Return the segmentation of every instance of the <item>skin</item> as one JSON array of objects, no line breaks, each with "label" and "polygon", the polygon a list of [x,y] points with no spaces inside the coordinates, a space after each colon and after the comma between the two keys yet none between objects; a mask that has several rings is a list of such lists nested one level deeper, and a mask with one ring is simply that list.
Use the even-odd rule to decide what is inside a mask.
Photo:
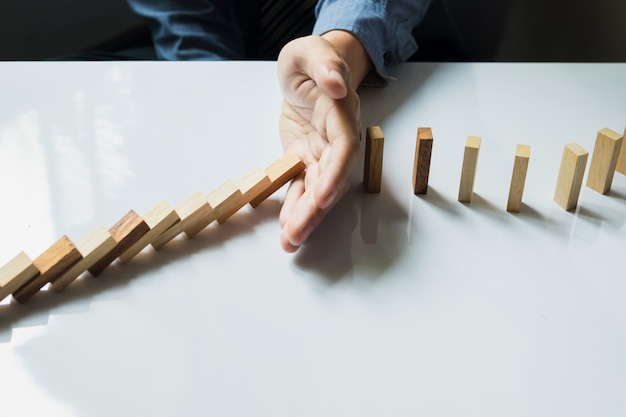
[{"label": "skin", "polygon": [[283,99],[279,127],[283,148],[293,152],[305,162],[306,170],[292,181],[286,193],[280,216],[281,234],[280,238],[283,249],[288,252],[295,252],[302,245],[332,207],[337,203],[347,190],[352,169],[358,157],[360,146],[360,118],[359,98],[356,92],[358,86],[372,67],[372,63],[365,49],[358,39],[346,31],[331,31],[321,36],[309,36],[297,39],[287,44],[282,50],[278,59],[278,77]]}]

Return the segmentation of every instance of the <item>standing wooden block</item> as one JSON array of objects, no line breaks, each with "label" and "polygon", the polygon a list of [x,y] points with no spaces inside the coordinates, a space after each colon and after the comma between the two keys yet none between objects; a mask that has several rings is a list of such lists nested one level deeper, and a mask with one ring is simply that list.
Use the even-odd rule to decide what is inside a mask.
[{"label": "standing wooden block", "polygon": [[576,208],[582,184],[584,174],[588,157],[588,152],[576,143],[572,143],[565,146],[564,149],[555,192],[554,201],[567,211],[571,210]]},{"label": "standing wooden block", "polygon": [[151,229],[137,213],[131,210],[113,226],[108,230],[117,243],[114,247],[91,267],[87,270],[95,277],[99,275],[118,257],[134,244]]},{"label": "standing wooden block", "polygon": [[474,185],[477,166],[477,162],[481,143],[481,137],[469,136],[466,142],[459,189],[458,201],[466,203],[471,203],[474,191]]},{"label": "standing wooden block", "polygon": [[35,266],[33,262],[24,252],[20,252],[0,269],[0,302],[9,295],[37,276],[39,273],[39,269]]},{"label": "standing wooden block", "polygon": [[243,206],[246,203],[242,203],[243,199],[243,195],[235,183],[229,180],[227,180],[212,192],[208,194],[207,199],[210,205],[214,208],[216,217],[219,223],[221,224],[225,221]]},{"label": "standing wooden block", "polygon": [[426,194],[428,189],[428,183],[431,157],[433,141],[433,137],[431,128],[418,128],[415,151],[413,174],[413,186],[414,194]]},{"label": "standing wooden block", "polygon": [[519,212],[521,207],[522,198],[525,184],[526,177],[530,154],[530,146],[526,145],[517,145],[516,150],[514,163],[507,206],[507,211],[512,212]]},{"label": "standing wooden block", "polygon": [[25,303],[47,283],[54,280],[69,268],[80,260],[82,257],[80,253],[73,243],[65,236],[63,236],[42,254],[33,261],[40,273],[13,293],[14,298],[21,303]]},{"label": "standing wooden block", "polygon": [[57,292],[62,290],[66,287],[79,276],[86,271],[113,249],[117,243],[109,231],[107,231],[104,227],[100,226],[94,230],[77,242],[76,246],[78,250],[82,255],[82,259],[76,263],[62,274],[55,279],[51,281],[52,288]]},{"label": "standing wooden block", "polygon": [[[626,175],[626,144],[622,143],[622,144],[616,166],[616,170],[621,173],[625,175]],[[626,126],[625,128],[623,136],[624,137],[626,137]]]},{"label": "standing wooden block", "polygon": [[182,232],[187,231],[188,227],[193,227],[202,229],[212,222],[215,218],[213,209],[209,204],[206,197],[203,193],[197,192],[182,202],[175,210],[181,220],[169,228],[159,236],[153,240],[152,245],[156,250],[158,250]]},{"label": "standing wooden block", "polygon": [[379,126],[367,127],[366,134],[365,157],[363,182],[368,193],[379,193],[381,188],[384,142],[384,134]]},{"label": "standing wooden block", "polygon": [[604,128],[598,132],[591,161],[586,186],[602,194],[606,194],[610,190],[616,167],[623,139],[622,135],[608,128]]},{"label": "standing wooden block", "polygon": [[257,167],[255,167],[236,182],[239,189],[242,193],[242,207],[260,195],[264,191],[271,186],[271,182],[268,176],[264,171]]},{"label": "standing wooden block", "polygon": [[166,201],[161,201],[143,217],[150,230],[120,256],[120,260],[124,263],[128,262],[138,254],[156,238],[176,223],[180,221],[180,218],[172,206]]},{"label": "standing wooden block", "polygon": [[291,152],[287,152],[264,170],[270,181],[270,185],[258,195],[249,202],[253,207],[257,206],[285,184],[305,169],[305,165],[301,159]]}]

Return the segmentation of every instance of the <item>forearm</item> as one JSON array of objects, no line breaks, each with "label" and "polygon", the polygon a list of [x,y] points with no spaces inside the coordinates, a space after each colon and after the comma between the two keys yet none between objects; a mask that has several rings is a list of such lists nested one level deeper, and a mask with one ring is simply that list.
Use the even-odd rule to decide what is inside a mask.
[{"label": "forearm", "polygon": [[352,90],[356,90],[359,85],[372,67],[372,61],[363,44],[353,35],[347,31],[339,30],[333,30],[321,35],[335,47],[341,56],[346,62],[350,70],[351,77],[350,81]]},{"label": "forearm", "polygon": [[406,60],[418,49],[411,32],[421,21],[428,7],[432,0],[395,0],[381,1],[359,0],[319,0],[316,10],[317,14],[317,20],[313,31],[313,35],[324,35],[330,31],[341,30],[348,32],[361,41],[372,61],[377,73],[387,79],[391,78],[391,68],[397,64]]}]

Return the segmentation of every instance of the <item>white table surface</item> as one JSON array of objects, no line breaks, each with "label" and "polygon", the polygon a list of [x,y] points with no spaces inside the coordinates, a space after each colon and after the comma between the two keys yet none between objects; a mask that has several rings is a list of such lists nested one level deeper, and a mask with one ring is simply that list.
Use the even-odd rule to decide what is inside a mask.
[{"label": "white table surface", "polygon": [[[362,90],[362,126],[381,125],[386,137],[381,194],[367,196],[362,189],[362,157],[353,175],[353,187],[298,254],[288,255],[280,249],[278,219],[281,191],[256,209],[246,208],[222,225],[211,225],[193,240],[179,239],[158,252],[147,251],[127,265],[114,265],[98,278],[84,277],[61,293],[43,292],[24,305],[6,300],[0,304],[0,415],[5,416],[482,416],[625,416],[626,412],[626,176],[616,173],[611,193],[603,196],[583,186],[577,211],[565,212],[552,201],[563,145],[575,141],[591,152],[598,130],[607,127],[622,133],[626,122],[626,65],[524,64],[406,64],[387,88]],[[235,180],[255,166],[265,167],[282,153],[276,132],[280,100],[273,63],[108,63],[0,63],[0,265],[22,250],[34,258],[64,234],[76,241],[100,224],[108,228],[132,208],[142,215],[164,198],[174,206],[196,191],[208,192],[227,179]],[[428,195],[412,195],[411,176],[417,126],[431,126],[435,138]],[[515,147],[518,142],[532,147],[522,213],[505,212]],[[464,145],[468,134],[483,137],[472,204],[456,202]]]}]

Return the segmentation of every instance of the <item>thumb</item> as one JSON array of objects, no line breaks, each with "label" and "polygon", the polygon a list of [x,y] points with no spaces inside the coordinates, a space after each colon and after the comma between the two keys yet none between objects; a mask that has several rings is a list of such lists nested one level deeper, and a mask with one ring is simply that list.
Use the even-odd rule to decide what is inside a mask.
[{"label": "thumb", "polygon": [[284,47],[278,58],[278,66],[279,80],[287,82],[298,79],[293,77],[298,74],[313,81],[322,93],[334,99],[341,99],[347,95],[349,82],[349,69],[347,64],[332,44],[327,40],[319,36],[309,36],[293,40]]}]

